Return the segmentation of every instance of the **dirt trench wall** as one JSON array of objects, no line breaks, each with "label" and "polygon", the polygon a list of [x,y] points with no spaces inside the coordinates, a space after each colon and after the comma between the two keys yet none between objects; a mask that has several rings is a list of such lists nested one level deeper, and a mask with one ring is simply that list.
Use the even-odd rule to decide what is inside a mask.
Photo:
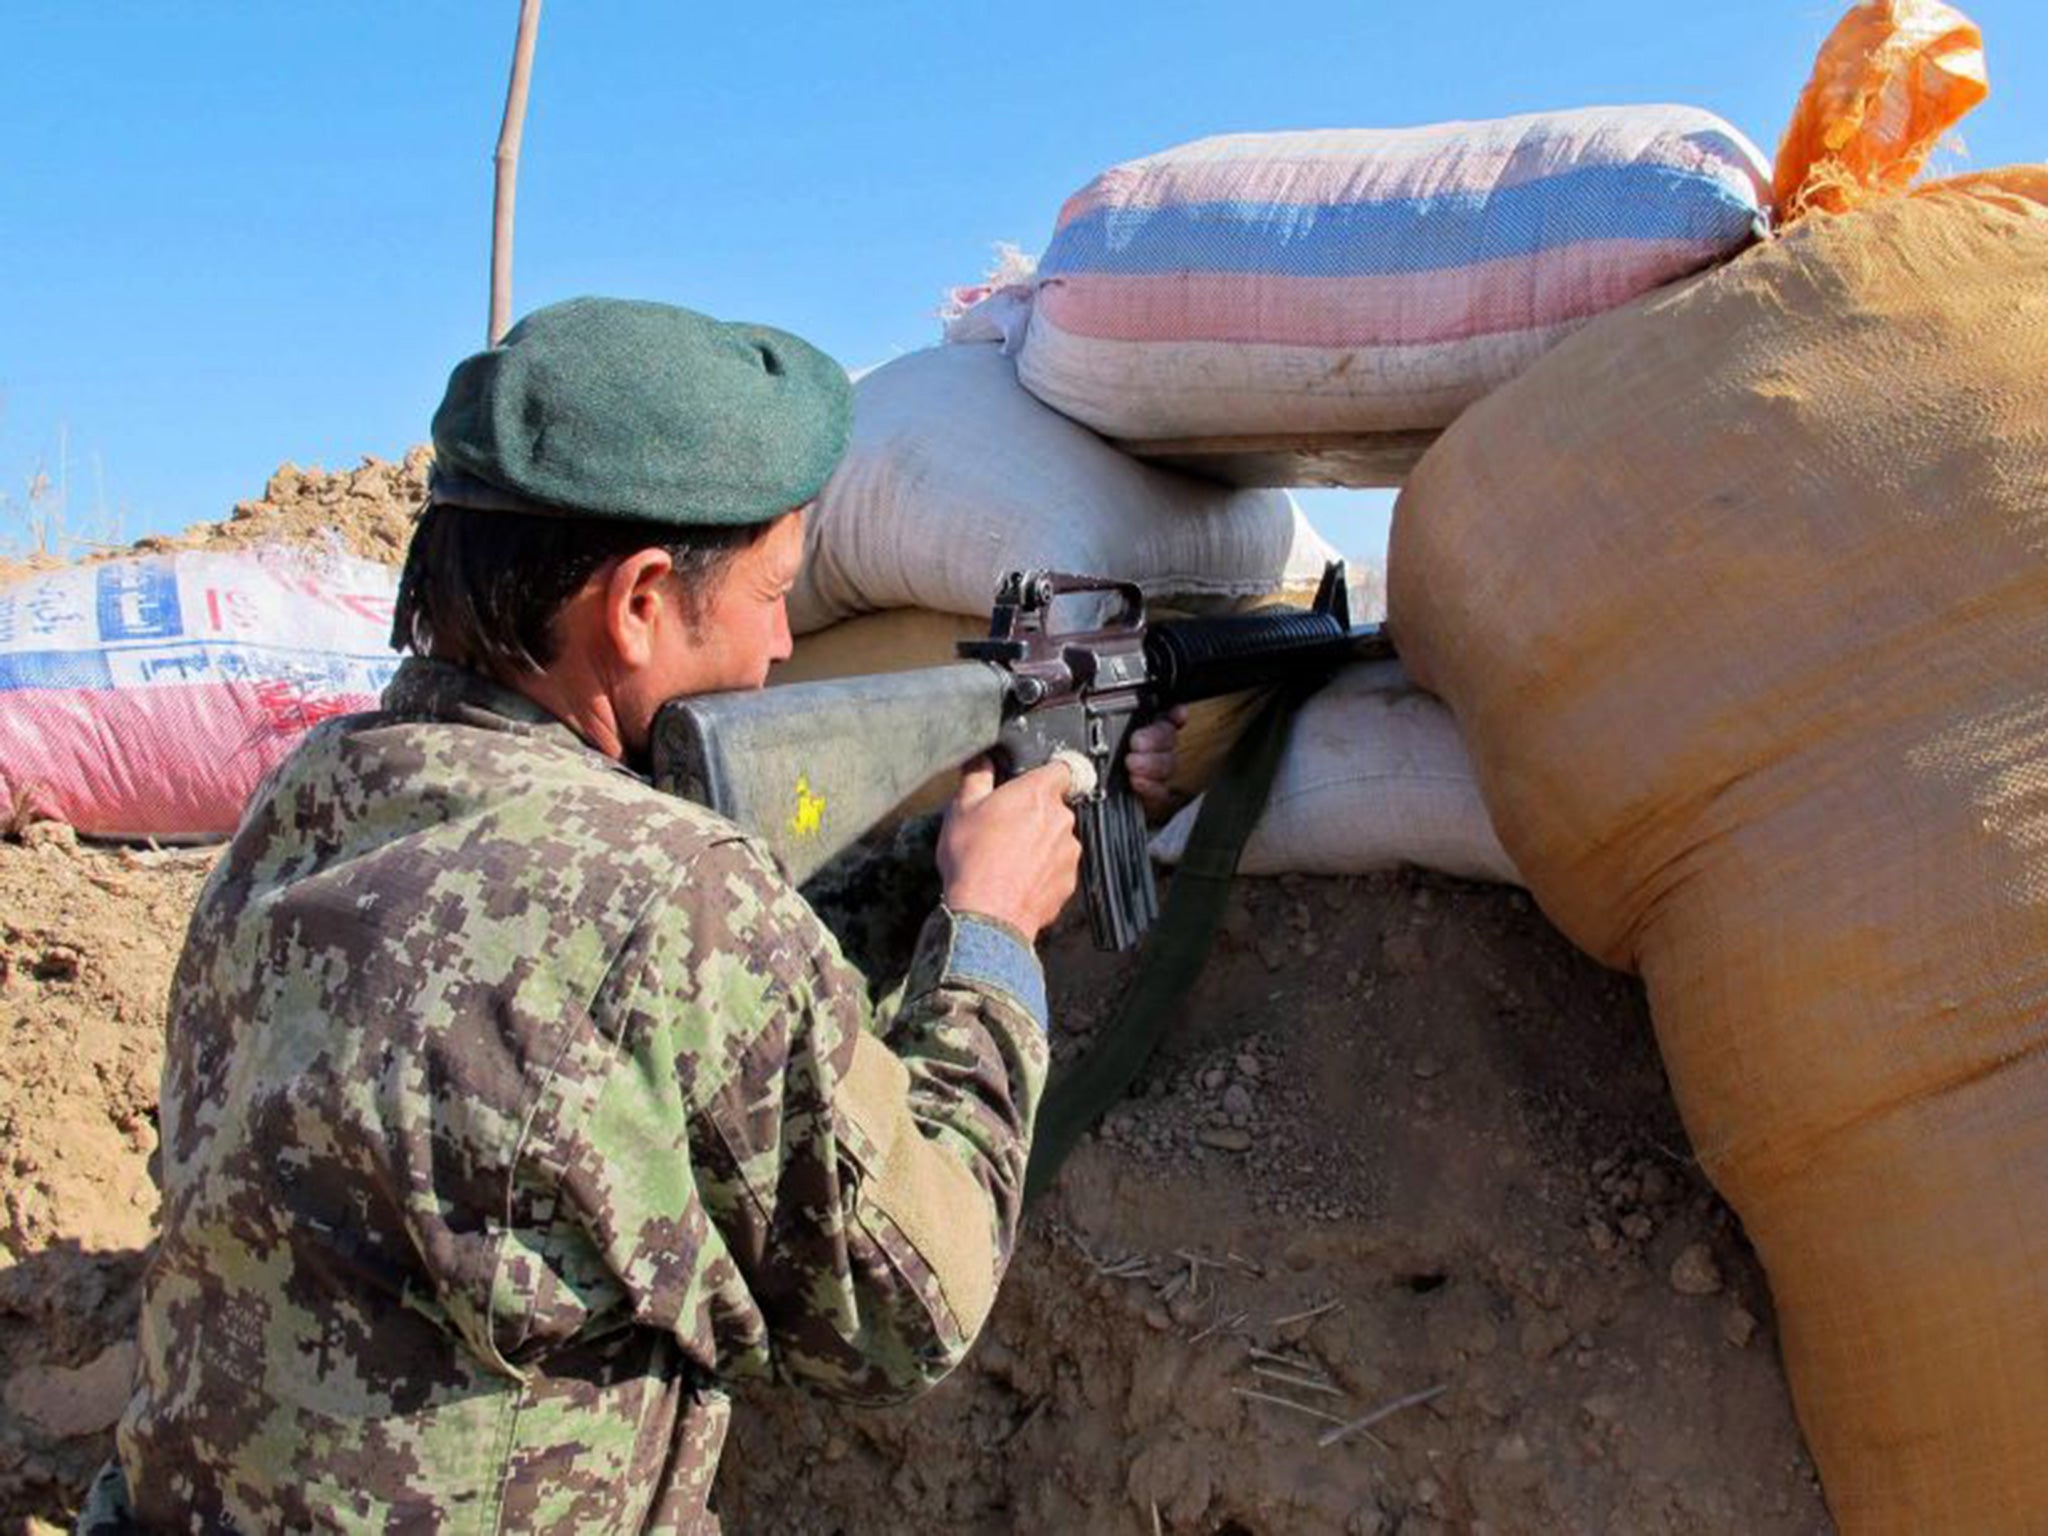
[{"label": "dirt trench wall", "polygon": [[[1155,1530],[1225,1533],[1494,1531],[1813,1532],[1828,1525],[1784,1395],[1762,1279],[1731,1220],[1689,1163],[1634,986],[1576,957],[1517,893],[1398,876],[1242,882],[1191,1008],[1139,1090],[1079,1152],[1030,1227],[987,1334],[957,1376],[914,1405],[865,1413],[803,1398],[755,1395],[739,1412],[719,1492],[733,1534]],[[49,830],[0,847],[0,1160],[9,1171],[0,1273],[0,1523],[65,1518],[112,1441],[152,1212],[148,1179],[163,994],[188,907],[212,855],[83,849]],[[1097,954],[1070,920],[1046,946],[1063,1051],[1105,1023],[1131,964]],[[1385,1404],[1441,1386],[1441,1393],[1323,1446],[1318,1437]]]},{"label": "dirt trench wall", "polygon": [[31,828],[26,842],[0,842],[0,1259],[0,1531],[15,1530],[30,1514],[65,1518],[108,1448],[134,1361],[132,1330],[145,1251],[154,1231],[156,1192],[151,1177],[165,995],[190,908],[214,852],[80,848],[65,829],[47,823]]}]

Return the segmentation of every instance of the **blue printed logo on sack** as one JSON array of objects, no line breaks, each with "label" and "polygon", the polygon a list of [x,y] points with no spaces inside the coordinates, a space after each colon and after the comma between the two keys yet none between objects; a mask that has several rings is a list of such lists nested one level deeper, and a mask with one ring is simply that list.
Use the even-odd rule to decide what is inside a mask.
[{"label": "blue printed logo on sack", "polygon": [[104,642],[163,639],[181,634],[181,613],[176,576],[167,562],[122,561],[102,566],[97,574],[96,603],[100,639]]}]

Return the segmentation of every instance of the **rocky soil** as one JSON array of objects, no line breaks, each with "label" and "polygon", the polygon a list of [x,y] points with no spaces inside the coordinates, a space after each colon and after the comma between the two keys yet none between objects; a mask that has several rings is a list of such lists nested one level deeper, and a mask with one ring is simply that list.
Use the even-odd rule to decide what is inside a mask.
[{"label": "rocky soil", "polygon": [[184,549],[228,550],[279,542],[330,549],[335,547],[360,558],[393,565],[402,563],[415,515],[424,503],[433,450],[419,445],[395,463],[368,456],[356,469],[334,473],[286,464],[271,475],[260,497],[238,503],[226,521],[195,524],[179,535],[144,539],[132,547],[136,553],[154,553]]},{"label": "rocky soil", "polygon": [[0,1530],[15,1529],[32,1513],[58,1518],[70,1509],[105,1452],[129,1382],[137,1288],[155,1217],[156,1193],[150,1176],[165,994],[192,900],[214,855],[211,850],[96,849],[78,846],[64,827],[39,822],[19,841],[0,843],[0,1306]]},{"label": "rocky soil", "polygon": [[[390,565],[401,564],[415,514],[424,502],[432,449],[419,445],[396,464],[369,455],[353,470],[334,472],[285,464],[270,476],[260,496],[237,503],[227,520],[194,524],[179,534],[147,537],[124,549],[103,549],[84,555],[79,562],[88,564],[135,555],[194,549],[225,551],[281,542],[325,552],[334,550]],[[64,562],[46,554],[0,560],[0,583]]]},{"label": "rocky soil", "polygon": [[[1243,882],[1186,1017],[1134,1094],[1078,1152],[1032,1221],[988,1333],[960,1374],[916,1405],[875,1412],[758,1397],[739,1414],[720,1494],[732,1532],[1425,1532],[1444,1531],[1811,1532],[1829,1529],[1776,1362],[1767,1291],[1738,1229],[1688,1159],[1635,986],[1575,955],[1518,893],[1413,875]],[[126,1386],[135,1296],[153,1208],[148,1175],[162,999],[185,914],[211,853],[81,848],[53,828],[0,846],[0,1156],[8,1170],[0,1290],[0,1522],[63,1518],[106,1449]],[[1063,1055],[1107,1024],[1131,971],[1068,921],[1047,946]]]},{"label": "rocky soil", "polygon": [[[1078,1152],[1030,1225],[986,1335],[964,1369],[919,1404],[875,1412],[758,1397],[739,1416],[720,1491],[732,1532],[996,1532],[1030,1529],[1112,1533],[1821,1532],[1831,1528],[1788,1406],[1763,1278],[1733,1219],[1694,1167],[1660,1070],[1639,988],[1574,953],[1520,893],[1412,875],[1240,882],[1221,942],[1181,1023],[1137,1091]],[[1048,946],[1058,1028],[1070,1043],[1106,1023],[1132,967],[1096,954],[1070,922]]]}]

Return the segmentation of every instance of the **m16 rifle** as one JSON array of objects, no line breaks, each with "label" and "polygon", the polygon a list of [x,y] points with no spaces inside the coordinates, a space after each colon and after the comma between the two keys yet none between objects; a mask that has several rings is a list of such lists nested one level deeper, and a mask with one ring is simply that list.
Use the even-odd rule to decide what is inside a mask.
[{"label": "m16 rifle", "polygon": [[[986,752],[1005,779],[1059,758],[1075,770],[1074,803],[1083,851],[1082,882],[1096,944],[1103,949],[1131,949],[1158,915],[1143,815],[1123,767],[1130,732],[1173,706],[1302,677],[1320,677],[1346,661],[1392,655],[1383,626],[1352,626],[1343,562],[1330,563],[1310,610],[1273,608],[1247,614],[1146,623],[1143,593],[1132,583],[1041,571],[1012,572],[998,586],[988,638],[958,642],[959,662],[934,668],[672,699],[656,714],[651,747],[655,785],[713,809],[764,841],[798,883],[865,832],[933,774]],[[1055,607],[1089,609],[1087,623],[1059,628]]]}]

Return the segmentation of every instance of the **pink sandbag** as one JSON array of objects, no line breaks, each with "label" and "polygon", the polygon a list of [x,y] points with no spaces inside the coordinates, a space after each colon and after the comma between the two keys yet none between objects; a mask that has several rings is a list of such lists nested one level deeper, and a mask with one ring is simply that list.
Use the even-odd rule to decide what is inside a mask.
[{"label": "pink sandbag", "polygon": [[257,781],[321,718],[371,707],[399,660],[387,643],[397,575],[371,562],[276,549],[253,553],[190,553],[67,567],[31,576],[0,590],[0,793],[91,835],[159,838],[219,835],[232,831]]}]

